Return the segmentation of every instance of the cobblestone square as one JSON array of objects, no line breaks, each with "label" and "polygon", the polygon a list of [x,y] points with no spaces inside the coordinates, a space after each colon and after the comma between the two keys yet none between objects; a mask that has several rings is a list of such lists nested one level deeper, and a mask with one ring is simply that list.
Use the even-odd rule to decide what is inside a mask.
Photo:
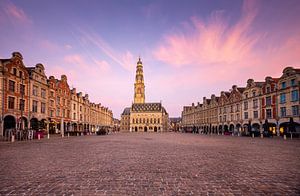
[{"label": "cobblestone square", "polygon": [[257,138],[174,133],[117,133],[104,136],[85,136],[64,138],[54,137],[47,139],[14,143],[0,142],[0,195],[20,195],[24,194],[39,195],[156,195],[260,195],[266,194],[300,195],[300,140],[285,140],[277,138]]}]

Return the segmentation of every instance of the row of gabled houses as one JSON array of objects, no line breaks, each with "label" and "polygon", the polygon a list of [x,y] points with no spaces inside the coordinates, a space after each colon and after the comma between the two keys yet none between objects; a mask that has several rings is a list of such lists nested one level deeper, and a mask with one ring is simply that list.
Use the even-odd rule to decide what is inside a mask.
[{"label": "row of gabled houses", "polygon": [[1,112],[0,121],[0,136],[5,135],[7,131],[13,130],[24,130],[28,129],[37,130],[44,130],[51,134],[58,133],[94,132],[101,128],[108,128],[113,126],[113,112],[100,104],[90,103],[88,94],[83,95],[81,92],[77,92],[75,88],[70,89],[66,75],[61,75],[61,79],[57,79],[53,76],[47,77],[45,74],[45,68],[42,64],[38,64],[33,67],[28,67],[24,65],[22,55],[18,52],[13,52],[11,58],[7,59],[0,59],[0,108]]},{"label": "row of gabled houses", "polygon": [[247,135],[260,134],[282,135],[291,132],[300,132],[299,105],[300,75],[300,68],[286,67],[283,71],[282,77],[277,78],[267,76],[264,81],[255,81],[249,78],[245,87],[239,87],[235,85],[228,91],[222,91],[219,96],[211,95],[210,99],[204,97],[202,103],[193,104],[190,106],[184,106],[182,113],[182,127],[183,131],[201,132],[208,133]]}]

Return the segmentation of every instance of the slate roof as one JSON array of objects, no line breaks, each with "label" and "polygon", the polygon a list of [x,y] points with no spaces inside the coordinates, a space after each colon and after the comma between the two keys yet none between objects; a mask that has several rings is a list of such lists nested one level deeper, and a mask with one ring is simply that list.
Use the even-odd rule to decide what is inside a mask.
[{"label": "slate roof", "polygon": [[130,115],[130,107],[126,107],[123,111],[122,115]]},{"label": "slate roof", "polygon": [[132,105],[132,111],[137,112],[146,112],[161,111],[162,109],[162,104],[160,103],[135,103],[133,104]]}]

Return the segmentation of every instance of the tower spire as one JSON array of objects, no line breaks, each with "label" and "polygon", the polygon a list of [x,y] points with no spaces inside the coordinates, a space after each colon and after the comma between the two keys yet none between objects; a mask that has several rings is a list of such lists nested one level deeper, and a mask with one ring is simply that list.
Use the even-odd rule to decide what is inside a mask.
[{"label": "tower spire", "polygon": [[142,62],[140,56],[139,57],[137,64],[136,71],[136,75],[134,87],[134,103],[145,103],[145,89],[143,73],[143,69]]}]

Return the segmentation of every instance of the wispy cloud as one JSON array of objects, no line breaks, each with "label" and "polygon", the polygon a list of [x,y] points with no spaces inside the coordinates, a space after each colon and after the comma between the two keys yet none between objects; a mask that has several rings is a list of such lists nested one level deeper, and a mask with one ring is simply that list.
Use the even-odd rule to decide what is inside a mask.
[{"label": "wispy cloud", "polygon": [[[77,71],[80,76],[80,72],[81,74],[86,72],[92,75],[97,74],[100,72],[102,73],[106,73],[111,70],[109,63],[103,60],[100,60],[93,57],[89,59],[79,54],[73,54],[69,55],[66,55],[64,58],[64,62],[72,66],[73,65],[74,71],[75,69]],[[78,66],[77,70],[74,66]]]},{"label": "wispy cloud", "polygon": [[113,48],[106,42],[101,38],[101,36],[95,33],[88,32],[81,29],[80,28],[79,32],[83,35],[83,39],[82,43],[85,44],[89,44],[94,45],[107,56],[111,59],[116,63],[120,65],[125,69],[129,71],[135,70],[134,69],[134,59],[132,54],[128,49],[127,51],[122,53],[120,52],[118,52]]},{"label": "wispy cloud", "polygon": [[65,49],[69,50],[73,48],[70,44],[65,44],[64,47]]},{"label": "wispy cloud", "polygon": [[16,21],[26,25],[28,24],[32,24],[33,22],[29,17],[24,11],[22,8],[18,7],[10,1],[5,1],[1,3],[3,4],[3,10],[4,12],[8,17],[11,21]]},{"label": "wispy cloud", "polygon": [[39,46],[42,47],[40,48],[48,51],[57,52],[62,50],[62,47],[52,41],[51,41],[47,39],[41,39],[39,42]]}]

